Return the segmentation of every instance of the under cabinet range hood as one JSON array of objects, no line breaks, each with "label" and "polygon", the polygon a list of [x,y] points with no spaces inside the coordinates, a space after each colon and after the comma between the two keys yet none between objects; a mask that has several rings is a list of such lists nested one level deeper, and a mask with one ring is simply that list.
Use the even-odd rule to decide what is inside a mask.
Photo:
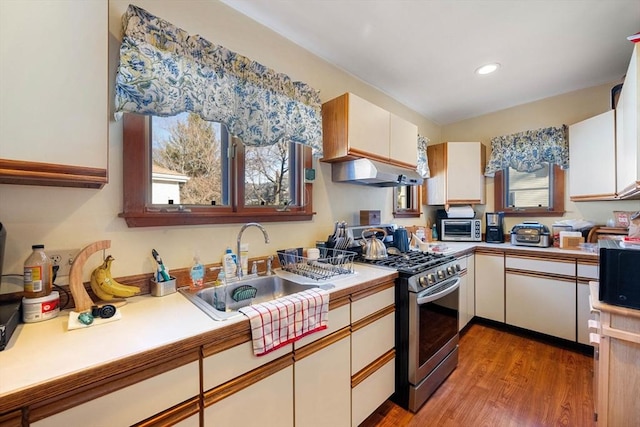
[{"label": "under cabinet range hood", "polygon": [[335,182],[341,182],[381,187],[389,187],[411,185],[419,185],[423,183],[423,178],[419,176],[417,172],[413,170],[368,159],[364,159],[351,160],[332,164],[332,180]]}]

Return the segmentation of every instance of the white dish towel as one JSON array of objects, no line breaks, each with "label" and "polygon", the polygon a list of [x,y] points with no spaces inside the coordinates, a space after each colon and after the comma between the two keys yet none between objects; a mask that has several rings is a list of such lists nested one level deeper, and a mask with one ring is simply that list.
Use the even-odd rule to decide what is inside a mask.
[{"label": "white dish towel", "polygon": [[329,291],[313,288],[308,290],[267,302],[244,307],[238,310],[250,319],[254,355],[261,356],[310,334],[327,328],[329,299]]}]

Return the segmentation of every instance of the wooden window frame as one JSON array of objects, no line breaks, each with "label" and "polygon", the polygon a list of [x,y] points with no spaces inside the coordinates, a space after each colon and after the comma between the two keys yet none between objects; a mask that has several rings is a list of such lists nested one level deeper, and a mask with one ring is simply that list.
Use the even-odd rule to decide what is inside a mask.
[{"label": "wooden window frame", "polygon": [[[148,120],[148,116],[130,113],[125,113],[123,119],[123,212],[118,216],[125,219],[128,227],[142,227],[245,223],[249,221],[270,222],[299,221],[308,221],[313,218],[312,191],[312,184],[303,180],[304,176],[300,177],[300,185],[295,186],[299,201],[305,199],[304,206],[291,206],[284,210],[279,210],[274,207],[238,207],[237,200],[243,200],[244,184],[238,186],[236,193],[230,196],[236,201],[230,206],[185,206],[189,209],[174,209],[169,211],[150,204],[151,184],[150,176],[151,164],[151,156]],[[313,160],[310,147],[303,147],[304,168],[311,168]],[[232,178],[239,183],[238,170],[243,167],[243,162],[234,162]]]},{"label": "wooden window frame", "polygon": [[527,216],[563,216],[565,212],[564,204],[565,202],[565,172],[557,165],[553,165],[553,183],[552,194],[553,206],[550,208],[546,207],[540,208],[533,207],[529,208],[514,208],[505,206],[505,202],[506,198],[504,193],[505,189],[505,175],[504,171],[497,171],[494,176],[494,203],[496,212],[504,212],[506,216],[522,217]]},{"label": "wooden window frame", "polygon": [[420,208],[422,203],[421,196],[422,190],[422,186],[414,185],[409,187],[412,194],[412,200],[411,207],[406,209],[398,209],[397,204],[397,197],[398,187],[393,187],[393,214],[394,218],[419,218],[421,215],[421,210]]}]

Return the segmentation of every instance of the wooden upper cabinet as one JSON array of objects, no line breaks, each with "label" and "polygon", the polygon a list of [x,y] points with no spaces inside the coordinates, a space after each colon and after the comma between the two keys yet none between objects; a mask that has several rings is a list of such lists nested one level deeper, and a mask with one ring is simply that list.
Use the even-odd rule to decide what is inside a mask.
[{"label": "wooden upper cabinet", "polygon": [[426,203],[430,205],[485,204],[484,167],[486,158],[484,146],[479,142],[446,142],[427,147],[428,158],[431,177],[426,180],[425,189]]},{"label": "wooden upper cabinet", "polygon": [[364,158],[411,167],[415,168],[417,161],[417,126],[351,93],[346,93],[325,103],[322,107],[323,129],[323,146],[324,154],[323,161],[330,162]]},{"label": "wooden upper cabinet", "polygon": [[417,158],[418,152],[417,147],[418,127],[412,123],[407,121],[396,115],[390,113],[390,161],[399,165],[415,169],[417,164]]},{"label": "wooden upper cabinet", "polygon": [[569,182],[570,200],[575,201],[604,200],[613,200],[616,196],[616,170],[615,147],[615,119],[614,109],[569,126],[569,148],[571,163],[569,170]]},{"label": "wooden upper cabinet", "polygon": [[36,3],[19,1],[0,2],[0,93],[0,142],[0,183],[6,183],[100,188],[108,181],[108,7],[107,0],[86,1],[82,0],[61,1],[55,0],[43,0]]},{"label": "wooden upper cabinet", "polygon": [[623,199],[640,199],[640,133],[639,129],[640,117],[640,109],[638,105],[640,101],[640,52],[640,46],[636,42],[618,102],[616,114],[616,155],[617,167],[616,171],[618,196]]}]

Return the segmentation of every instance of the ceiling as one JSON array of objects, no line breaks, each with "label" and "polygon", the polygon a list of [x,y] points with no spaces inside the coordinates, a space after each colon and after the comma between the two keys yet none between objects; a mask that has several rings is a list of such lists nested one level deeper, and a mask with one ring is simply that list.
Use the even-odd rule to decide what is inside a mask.
[{"label": "ceiling", "polygon": [[[436,123],[443,125],[556,95],[611,82],[621,81],[629,62],[633,44],[625,38],[640,31],[640,0],[220,0],[226,4],[376,88]],[[481,76],[474,74],[475,69],[489,61],[502,64],[497,73]]]}]

